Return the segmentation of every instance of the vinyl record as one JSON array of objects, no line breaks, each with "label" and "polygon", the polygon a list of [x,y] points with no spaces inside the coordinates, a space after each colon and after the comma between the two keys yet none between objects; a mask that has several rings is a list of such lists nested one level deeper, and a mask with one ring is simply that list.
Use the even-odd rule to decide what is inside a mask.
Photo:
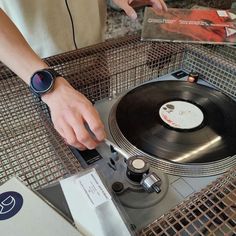
[{"label": "vinyl record", "polygon": [[203,85],[181,81],[160,81],[145,84],[134,89],[129,92],[120,99],[117,105],[115,115],[117,124],[123,136],[135,147],[152,156],[173,162],[185,164],[190,163],[197,164],[218,161],[236,154],[236,102],[232,99],[224,94],[212,88]]}]

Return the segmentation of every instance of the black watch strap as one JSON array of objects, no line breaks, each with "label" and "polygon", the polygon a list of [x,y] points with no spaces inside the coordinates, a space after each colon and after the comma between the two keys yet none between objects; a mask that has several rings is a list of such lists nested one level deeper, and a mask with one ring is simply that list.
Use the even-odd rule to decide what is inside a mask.
[{"label": "black watch strap", "polygon": [[52,68],[47,68],[42,70],[47,71],[51,73],[54,77],[54,78],[62,76],[57,72],[57,71]]}]

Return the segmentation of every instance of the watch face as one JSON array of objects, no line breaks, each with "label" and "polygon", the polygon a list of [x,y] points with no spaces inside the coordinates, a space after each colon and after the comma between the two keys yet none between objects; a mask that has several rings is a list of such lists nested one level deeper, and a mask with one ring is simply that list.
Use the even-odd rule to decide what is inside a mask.
[{"label": "watch face", "polygon": [[53,84],[53,77],[49,72],[45,71],[39,71],[33,75],[31,79],[31,88],[37,93],[42,94],[50,90]]}]

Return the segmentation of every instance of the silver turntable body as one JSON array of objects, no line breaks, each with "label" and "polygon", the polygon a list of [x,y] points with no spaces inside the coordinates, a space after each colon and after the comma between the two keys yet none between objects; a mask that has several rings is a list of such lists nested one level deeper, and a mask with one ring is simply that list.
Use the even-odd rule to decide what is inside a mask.
[{"label": "silver turntable body", "polygon": [[[84,167],[95,166],[102,174],[110,189],[116,196],[119,204],[125,210],[124,215],[125,213],[138,230],[139,230],[159,217],[178,204],[182,202],[194,193],[199,191],[206,186],[219,177],[219,173],[218,175],[192,177],[182,176],[178,174],[167,174],[155,167],[154,171],[161,180],[160,189],[161,189],[160,193],[155,192],[151,193],[135,188],[135,184],[129,184],[129,179],[125,173],[127,167],[124,160],[128,158],[132,158],[136,154],[128,153],[122,148],[118,154],[120,158],[114,157],[117,153],[114,154],[106,143],[102,143],[97,149],[97,150],[101,157],[96,161],[90,165],[85,164]],[[113,106],[124,94],[118,94],[113,90],[113,96],[97,102],[95,105],[100,114],[105,126],[107,133],[107,138],[113,146],[119,148],[111,133],[108,120]],[[159,81],[179,80],[175,78],[172,73],[152,80],[148,82]],[[213,86],[202,80],[198,80],[198,83],[207,86]],[[118,184],[118,191],[114,191],[113,186]],[[183,76],[180,80],[185,81],[187,80],[187,76]],[[122,191],[119,191],[120,183],[122,183]],[[84,161],[80,159],[83,166]]]}]

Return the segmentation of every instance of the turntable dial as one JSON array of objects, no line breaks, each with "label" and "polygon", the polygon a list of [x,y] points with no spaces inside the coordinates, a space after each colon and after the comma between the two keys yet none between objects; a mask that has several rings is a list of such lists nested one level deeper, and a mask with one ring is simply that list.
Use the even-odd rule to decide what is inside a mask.
[{"label": "turntable dial", "polygon": [[146,159],[144,157],[136,156],[132,156],[134,157],[130,157],[127,161],[127,169],[126,174],[129,179],[135,182],[140,183],[142,179],[144,174],[148,174],[149,172],[150,166]]}]

